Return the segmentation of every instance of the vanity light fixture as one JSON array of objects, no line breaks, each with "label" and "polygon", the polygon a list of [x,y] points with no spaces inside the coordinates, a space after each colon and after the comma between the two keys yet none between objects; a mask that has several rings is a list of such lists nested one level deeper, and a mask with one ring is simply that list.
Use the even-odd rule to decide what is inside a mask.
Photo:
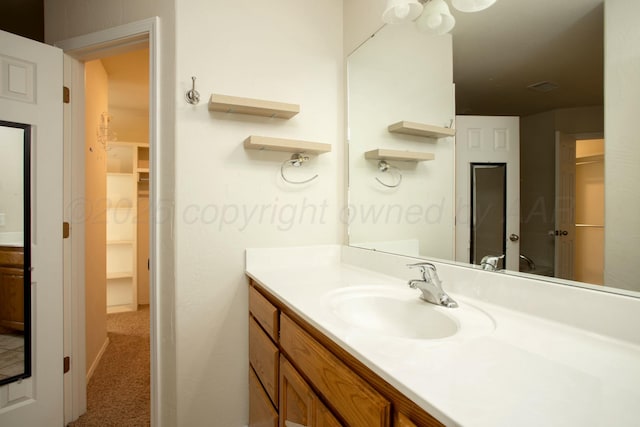
[{"label": "vanity light fixture", "polygon": [[447,33],[452,30],[455,25],[455,19],[450,12],[448,7],[444,0],[431,0],[426,3],[423,9],[423,13],[418,18],[415,22],[418,30],[426,33],[440,35]]},{"label": "vanity light fixture", "polygon": [[[415,20],[416,27],[419,31],[431,34],[440,35],[445,34],[451,31],[455,25],[455,19],[451,13],[445,0],[387,0],[387,5],[382,18],[385,23],[393,24],[407,22]],[[462,12],[477,12],[488,8],[494,4],[497,0],[450,0],[453,7]]]},{"label": "vanity light fixture", "polygon": [[387,5],[383,13],[382,18],[385,23],[393,24],[412,21],[420,15],[423,9],[423,5],[417,0],[387,0]]},{"label": "vanity light fixture", "polygon": [[476,12],[481,11],[488,8],[494,4],[498,0],[451,0],[453,7],[458,10],[462,12]]}]

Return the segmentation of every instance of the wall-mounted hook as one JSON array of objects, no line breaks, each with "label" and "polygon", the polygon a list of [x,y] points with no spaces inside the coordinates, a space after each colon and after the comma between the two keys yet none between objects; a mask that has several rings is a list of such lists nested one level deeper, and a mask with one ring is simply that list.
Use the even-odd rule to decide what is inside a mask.
[{"label": "wall-mounted hook", "polygon": [[382,185],[389,188],[396,188],[401,184],[402,180],[402,175],[399,169],[389,164],[386,161],[382,160],[378,164],[378,170],[384,173],[387,172],[392,175],[394,174],[390,171],[394,169],[397,173],[397,182],[392,185],[385,183],[377,177],[375,179]]},{"label": "wall-mounted hook", "polygon": [[196,77],[192,75],[192,89],[186,92],[185,96],[186,100],[189,104],[195,105],[199,103],[200,97],[200,96],[199,92],[195,90],[195,83]]},{"label": "wall-mounted hook", "polygon": [[284,161],[281,165],[280,171],[282,179],[286,182],[292,184],[304,184],[309,182],[317,178],[319,174],[317,174],[310,178],[306,180],[300,181],[294,181],[287,178],[284,173],[285,167],[293,166],[294,167],[300,167],[301,165],[309,160],[309,157],[298,153],[292,155],[290,159]]}]

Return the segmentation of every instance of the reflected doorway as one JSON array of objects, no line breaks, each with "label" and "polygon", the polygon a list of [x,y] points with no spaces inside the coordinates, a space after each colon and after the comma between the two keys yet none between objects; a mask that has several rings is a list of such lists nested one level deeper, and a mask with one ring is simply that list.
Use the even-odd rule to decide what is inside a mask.
[{"label": "reflected doorway", "polygon": [[601,285],[604,281],[604,138],[584,138],[557,132],[556,139],[556,209],[555,228],[550,234],[554,235],[555,258],[554,263],[554,277]]},{"label": "reflected doorway", "polygon": [[471,189],[471,240],[470,263],[480,265],[484,257],[502,257],[498,265],[500,269],[504,268],[506,260],[506,187],[507,165],[503,163],[470,163]]}]

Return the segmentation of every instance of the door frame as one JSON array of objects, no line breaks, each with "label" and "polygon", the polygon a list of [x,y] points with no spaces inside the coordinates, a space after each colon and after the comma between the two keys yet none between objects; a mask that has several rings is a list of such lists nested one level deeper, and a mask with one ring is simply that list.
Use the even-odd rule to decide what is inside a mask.
[{"label": "door frame", "polygon": [[[550,230],[550,233],[555,234],[554,239],[554,277],[567,280],[574,280],[575,238],[576,231],[575,222],[575,159],[576,141],[581,140],[605,139],[604,132],[571,133],[555,130],[555,186],[554,197],[555,207],[554,230]],[[562,138],[566,138],[572,140],[574,158],[572,174],[574,181],[572,190],[569,195],[564,192],[561,183],[561,141],[567,141]],[[560,199],[570,198],[569,204],[572,211],[570,217],[572,224],[563,224],[558,206]],[[568,231],[571,241],[570,245],[564,245],[562,232],[564,228],[571,228]]]},{"label": "door frame", "polygon": [[[63,49],[64,53],[79,61],[87,61],[132,50],[139,46],[148,44],[149,52],[149,159],[152,176],[160,175],[160,168],[158,152],[160,128],[159,117],[160,32],[158,16],[57,42],[54,45]],[[72,358],[85,358],[85,344],[84,257],[84,241],[71,245],[71,261],[72,267],[70,280],[65,279],[65,293],[70,304],[65,304],[65,318],[70,324],[65,323],[65,341],[70,340],[71,344]],[[157,233],[157,220],[151,209],[149,218],[150,244],[150,275],[149,279],[150,319],[151,425],[160,425],[160,367],[158,350],[160,341],[159,320],[159,294],[157,290],[156,261],[158,252]],[[70,412],[65,414],[65,423],[76,419],[86,411],[86,363],[72,363],[70,372],[65,379],[65,406]],[[70,161],[72,183],[84,182],[84,151],[71,144],[72,152],[65,152],[65,162]],[[71,137],[79,137],[78,126],[84,126],[84,120],[77,120],[78,115],[83,118],[85,113],[76,107],[71,110]],[[150,206],[159,206],[157,180],[150,176],[149,200]],[[71,200],[82,200],[84,196],[84,184],[69,186]],[[83,100],[75,105],[84,105],[84,88],[74,91],[80,94]],[[75,234],[77,240],[81,236],[84,240],[84,229]]]}]

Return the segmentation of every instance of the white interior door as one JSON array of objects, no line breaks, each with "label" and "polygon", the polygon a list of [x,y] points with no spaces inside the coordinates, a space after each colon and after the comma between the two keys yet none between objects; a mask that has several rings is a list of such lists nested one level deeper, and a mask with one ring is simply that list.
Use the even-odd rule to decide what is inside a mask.
[{"label": "white interior door", "polygon": [[556,131],[556,164],[555,231],[555,248],[554,273],[555,277],[572,280],[574,275],[575,227],[575,188],[576,140],[574,136]]},{"label": "white interior door", "polygon": [[62,245],[63,179],[63,158],[62,87],[63,55],[60,49],[0,31],[0,119],[32,125],[31,146],[31,234],[32,295],[31,304],[32,352],[32,377],[0,387],[0,424],[4,427],[21,426],[63,426],[63,249]]},{"label": "white interior door", "polygon": [[519,149],[519,117],[487,116],[456,116],[456,261],[469,262],[470,258],[471,224],[471,190],[470,163],[503,163],[507,164],[506,191],[506,231],[505,235],[506,259],[505,268],[515,271],[519,271],[519,256],[520,190],[519,182],[520,172]]}]

